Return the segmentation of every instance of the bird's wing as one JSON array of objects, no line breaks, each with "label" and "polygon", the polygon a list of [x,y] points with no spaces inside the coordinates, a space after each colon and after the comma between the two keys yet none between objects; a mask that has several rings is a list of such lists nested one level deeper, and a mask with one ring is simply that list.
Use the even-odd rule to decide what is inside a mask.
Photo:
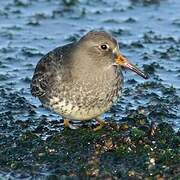
[{"label": "bird's wing", "polygon": [[62,71],[63,71],[64,61],[67,60],[63,57],[65,56],[67,51],[73,46],[73,43],[72,43],[65,46],[59,47],[53,50],[40,59],[35,69],[31,84],[31,92],[33,96],[41,97],[48,93],[52,86],[55,80],[54,79],[54,78],[57,74],[57,72],[63,76],[63,72],[59,72]]}]

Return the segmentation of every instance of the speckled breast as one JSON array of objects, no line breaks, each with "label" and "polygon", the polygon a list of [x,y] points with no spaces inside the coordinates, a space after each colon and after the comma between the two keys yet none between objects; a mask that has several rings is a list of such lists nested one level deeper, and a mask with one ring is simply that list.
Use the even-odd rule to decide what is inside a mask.
[{"label": "speckled breast", "polygon": [[86,120],[94,118],[102,114],[108,110],[109,110],[112,105],[116,102],[118,98],[121,94],[122,86],[122,77],[117,74],[113,79],[109,80],[105,79],[100,79],[102,80],[97,79],[92,82],[82,81],[77,81],[69,83],[69,82],[63,84],[54,90],[52,92],[49,96],[49,100],[44,103],[46,107],[51,107],[53,110],[61,115],[66,118],[76,120]]}]

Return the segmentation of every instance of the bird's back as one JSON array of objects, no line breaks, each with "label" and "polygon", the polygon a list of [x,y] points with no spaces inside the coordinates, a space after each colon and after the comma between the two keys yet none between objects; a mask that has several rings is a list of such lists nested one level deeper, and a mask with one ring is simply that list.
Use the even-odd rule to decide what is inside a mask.
[{"label": "bird's back", "polygon": [[67,71],[65,76],[65,67],[67,63],[67,53],[70,48],[75,44],[73,43],[60,47],[58,47],[51,51],[47,54],[41,58],[36,67],[35,70],[32,80],[31,85],[31,91],[32,95],[40,98],[44,97],[49,93],[50,93],[52,86],[54,86],[54,82],[55,84],[57,74],[59,75],[57,76],[64,78],[67,76]]}]

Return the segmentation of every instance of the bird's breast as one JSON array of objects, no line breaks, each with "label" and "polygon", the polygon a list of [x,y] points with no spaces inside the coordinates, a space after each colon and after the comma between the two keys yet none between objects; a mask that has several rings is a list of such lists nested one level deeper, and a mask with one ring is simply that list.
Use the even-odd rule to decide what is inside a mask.
[{"label": "bird's breast", "polygon": [[55,111],[68,118],[81,120],[90,119],[96,117],[100,115],[109,109],[116,100],[121,93],[122,85],[122,76],[117,71],[111,72],[113,71],[109,71],[105,73],[98,73],[98,75],[91,75],[85,74],[81,76],[84,78],[77,79],[71,82],[67,82],[63,84],[59,84],[58,94],[56,90],[56,95],[51,96],[50,101],[50,105]]}]

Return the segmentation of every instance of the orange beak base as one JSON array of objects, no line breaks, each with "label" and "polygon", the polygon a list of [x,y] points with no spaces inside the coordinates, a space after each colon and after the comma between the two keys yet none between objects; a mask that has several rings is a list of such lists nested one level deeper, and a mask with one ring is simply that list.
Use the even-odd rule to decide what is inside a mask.
[{"label": "orange beak base", "polygon": [[148,79],[149,78],[147,74],[146,74],[134,65],[130,63],[127,59],[128,58],[126,58],[120,54],[116,55],[115,59],[115,63],[121,66],[129,69],[133,71],[145,79]]}]

